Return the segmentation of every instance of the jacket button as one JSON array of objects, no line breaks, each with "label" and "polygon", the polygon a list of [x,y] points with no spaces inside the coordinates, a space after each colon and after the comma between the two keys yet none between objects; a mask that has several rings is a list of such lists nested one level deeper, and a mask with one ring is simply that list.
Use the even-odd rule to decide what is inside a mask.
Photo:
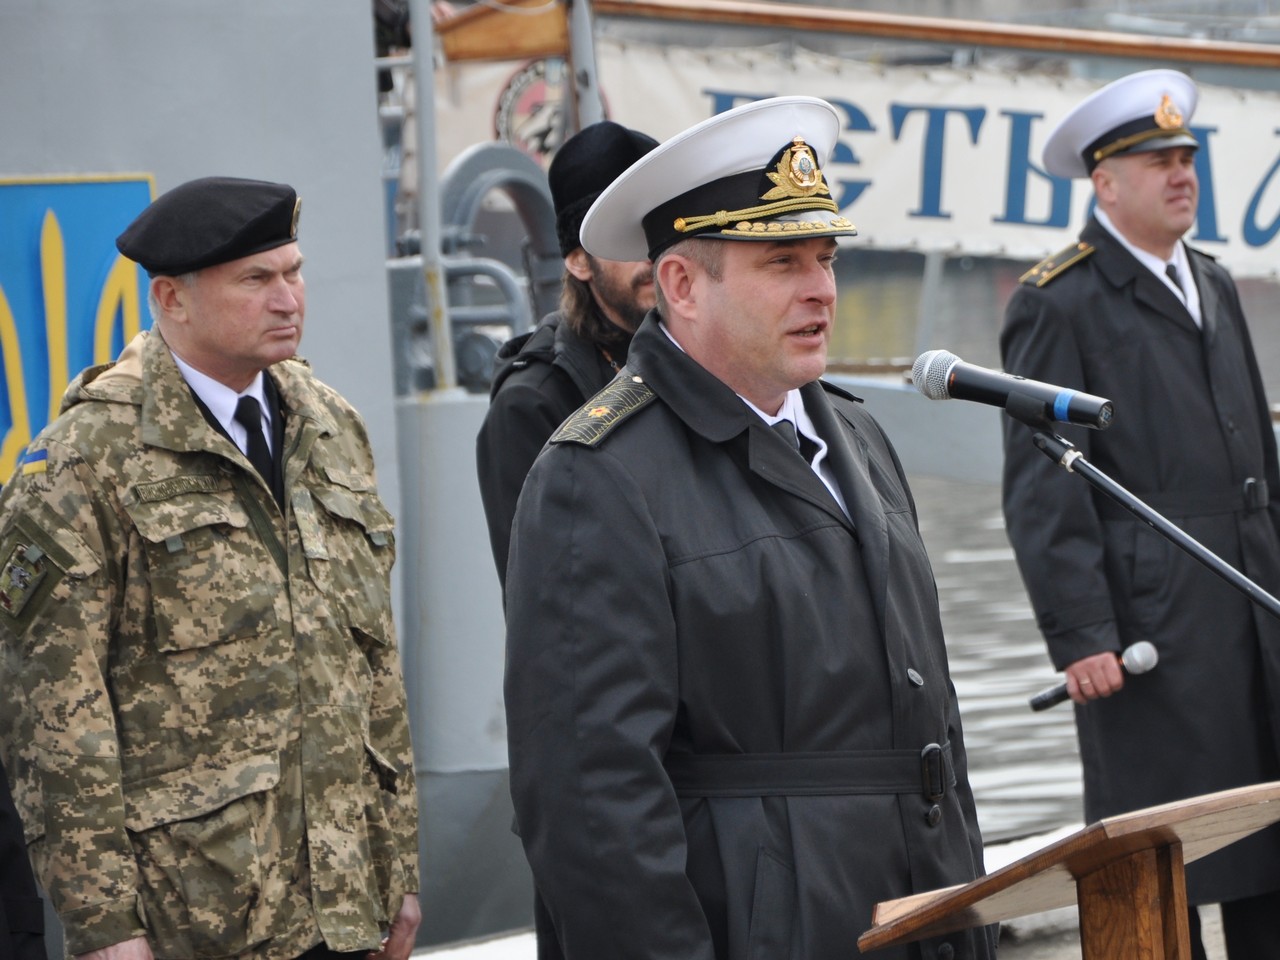
[{"label": "jacket button", "polygon": [[939,824],[942,818],[942,811],[939,805],[934,804],[925,815],[925,820],[928,826],[935,827]]},{"label": "jacket button", "polygon": [[950,942],[944,942],[939,947],[937,953],[938,960],[953,960],[955,952],[954,948]]},{"label": "jacket button", "polygon": [[919,687],[924,685],[924,678],[913,668],[908,668],[907,673],[907,677],[912,684]]}]

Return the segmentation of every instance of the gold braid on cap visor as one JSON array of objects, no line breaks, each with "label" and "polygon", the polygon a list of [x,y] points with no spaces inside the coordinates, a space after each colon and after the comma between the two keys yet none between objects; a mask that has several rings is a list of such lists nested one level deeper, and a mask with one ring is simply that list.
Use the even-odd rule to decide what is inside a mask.
[{"label": "gold braid on cap visor", "polygon": [[714,226],[722,228],[739,221],[749,221],[775,217],[789,213],[822,210],[839,214],[839,209],[834,200],[827,198],[808,197],[791,199],[730,211],[722,210],[710,215],[685,217],[676,218],[673,224],[674,229],[682,233],[692,233]]},{"label": "gold braid on cap visor", "polygon": [[1157,128],[1144,131],[1122,138],[1094,151],[1093,156],[1094,161],[1098,162],[1138,144],[1149,140],[1175,137],[1179,135],[1194,136],[1188,128],[1183,126],[1169,129]]},{"label": "gold braid on cap visor", "polygon": [[[715,231],[725,237],[757,238],[777,234],[857,234],[854,225],[839,214],[839,207],[831,195],[810,146],[797,135],[770,160],[764,171],[750,170],[728,175],[701,184],[662,203],[644,215],[641,222],[651,257],[683,238]],[[824,220],[777,220],[772,218],[816,211]],[[711,214],[688,215],[681,212],[688,209],[716,210]]]}]

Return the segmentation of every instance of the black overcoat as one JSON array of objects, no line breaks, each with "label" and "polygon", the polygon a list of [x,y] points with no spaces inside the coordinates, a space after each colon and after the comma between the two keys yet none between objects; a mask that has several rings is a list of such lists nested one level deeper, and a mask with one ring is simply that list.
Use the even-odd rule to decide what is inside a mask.
[{"label": "black overcoat", "polygon": [[[511,529],[521,489],[531,466],[549,437],[565,419],[613,378],[615,371],[596,343],[576,332],[560,311],[547,315],[534,330],[508,340],[500,347],[490,392],[490,405],[477,436],[476,453],[478,482],[497,574],[504,591]],[[539,960],[562,960],[558,942],[540,898],[535,897],[534,918]],[[626,343],[615,340],[609,352],[625,362]]]},{"label": "black overcoat", "polygon": [[[509,340],[500,348],[490,393],[491,402],[477,437],[476,458],[480,493],[499,580],[504,583],[511,528],[520,491],[529,470],[546,441],[565,418],[613,378],[614,371],[593,342],[575,333],[557,312],[546,316],[534,330]],[[624,360],[625,350],[614,347]]]},{"label": "black overcoat", "polygon": [[[1280,624],[1194,559],[1032,447],[1030,428],[1006,418],[1004,502],[1008,533],[1055,668],[1062,669],[1082,657],[1148,640],[1158,648],[1159,664],[1148,674],[1128,678],[1121,693],[1075,709],[1084,773],[1086,818],[1099,817],[1227,788],[1274,779],[1278,770],[1272,733],[1280,687]],[[1204,334],[1175,295],[1093,218],[1080,236],[1092,252],[1041,287],[1029,276],[1010,299],[1000,342],[1005,371],[1106,397],[1114,402],[1114,423],[1105,431],[1061,428],[1089,461],[1274,595],[1280,590],[1276,443],[1251,342],[1232,278],[1209,256],[1187,249],[1202,308]],[[1188,868],[1189,897],[1198,904],[1280,889],[1280,837],[1274,829]]]},{"label": "black overcoat", "polygon": [[[905,478],[888,440],[856,399],[820,382],[802,388],[806,408],[828,445],[852,523],[805,462],[732,392],[669,342],[651,313],[636,335],[624,373],[563,426],[535,463],[518,506],[507,580],[508,650],[506,694],[513,796],[521,839],[569,960],[741,960],[763,958],[849,960],[879,901],[970,880],[982,872],[982,855],[954,690],[950,681],[934,583]],[[876,952],[878,959],[991,957],[991,930],[981,930]],[[921,782],[921,753],[930,743],[946,747],[945,790]],[[592,421],[612,426],[592,441]]]}]

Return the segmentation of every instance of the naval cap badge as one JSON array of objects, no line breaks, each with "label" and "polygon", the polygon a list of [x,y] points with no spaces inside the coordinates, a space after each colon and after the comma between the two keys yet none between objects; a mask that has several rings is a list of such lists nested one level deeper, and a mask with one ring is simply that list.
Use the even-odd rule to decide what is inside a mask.
[{"label": "naval cap badge", "polygon": [[783,153],[774,170],[767,173],[768,179],[776,185],[760,197],[764,200],[813,196],[829,193],[811,148],[802,137],[797,136]]},{"label": "naval cap badge", "polygon": [[1154,120],[1159,128],[1167,130],[1180,128],[1183,124],[1183,117],[1168,94],[1164,94],[1160,104],[1154,113]]}]

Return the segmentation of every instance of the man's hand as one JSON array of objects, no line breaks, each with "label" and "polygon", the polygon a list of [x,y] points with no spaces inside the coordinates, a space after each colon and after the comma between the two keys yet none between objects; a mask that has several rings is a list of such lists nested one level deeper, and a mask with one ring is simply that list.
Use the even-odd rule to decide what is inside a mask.
[{"label": "man's hand", "polygon": [[399,912],[390,925],[387,937],[383,938],[381,950],[369,952],[366,956],[366,960],[408,960],[414,947],[416,933],[421,921],[421,912],[416,893],[405,895]]},{"label": "man's hand", "polygon": [[1119,658],[1115,653],[1108,652],[1083,658],[1066,667],[1067,687],[1069,696],[1075,703],[1082,704],[1100,697],[1110,696],[1124,687],[1124,675]]},{"label": "man's hand", "polygon": [[153,955],[146,937],[137,937],[102,948],[77,955],[76,960],[153,960]]}]

